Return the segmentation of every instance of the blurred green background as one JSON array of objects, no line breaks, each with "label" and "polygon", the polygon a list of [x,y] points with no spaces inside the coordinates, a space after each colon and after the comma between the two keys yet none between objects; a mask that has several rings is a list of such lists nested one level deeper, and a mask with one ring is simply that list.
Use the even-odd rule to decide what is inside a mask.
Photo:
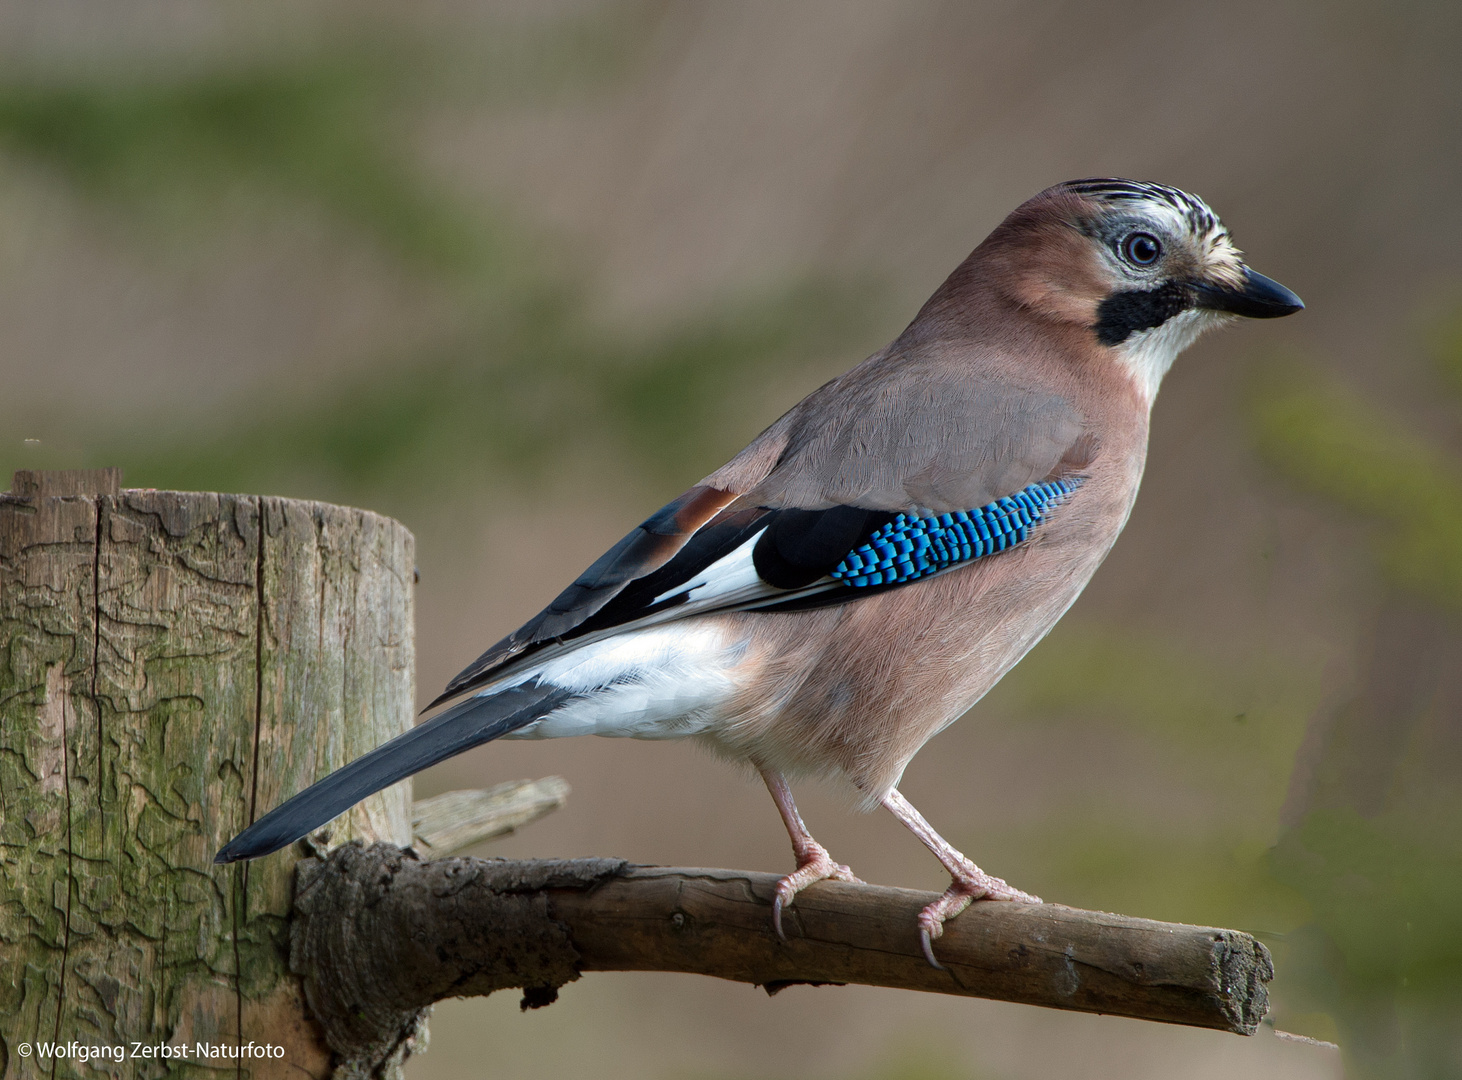
[{"label": "blurred green background", "polygon": [[[1051,900],[1257,932],[1276,954],[1274,1026],[1342,1049],[1261,1034],[1255,1039],[862,988],[797,988],[772,1000],[743,987],[669,975],[590,976],[552,1008],[521,1016],[511,995],[441,1005],[413,1077],[858,1077],[863,1079],[1462,1076],[1462,115],[1462,7],[1454,2],[1203,4],[843,0],[720,5],[579,0],[383,4],[24,0],[0,9],[0,469],[121,464],[129,485],[276,493],[354,503],[396,515],[419,535],[419,681],[423,700],[651,510],[720,463],[800,396],[889,340],[948,271],[1014,205],[1053,181],[1090,174],[1174,182],[1209,199],[1260,268],[1300,292],[1310,309],[1284,323],[1241,326],[1194,348],[1170,375],[1156,408],[1147,481],[1127,532],[1089,590],[1049,639],[909,771],[904,789],[940,828],[987,868]],[[642,862],[790,868],[777,816],[758,785],[686,747],[578,740],[485,747],[418,778],[418,793],[560,772],[575,786],[569,808],[491,850],[518,855],[616,855]],[[937,889],[939,869],[896,825],[809,790],[803,808],[817,836],[867,879]]]}]

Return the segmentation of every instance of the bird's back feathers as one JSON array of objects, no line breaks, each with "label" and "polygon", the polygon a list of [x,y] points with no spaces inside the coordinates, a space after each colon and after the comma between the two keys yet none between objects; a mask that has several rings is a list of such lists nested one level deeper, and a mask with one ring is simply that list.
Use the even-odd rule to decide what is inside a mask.
[{"label": "bird's back feathers", "polygon": [[[809,510],[845,505],[896,512],[918,509],[940,513],[974,509],[1049,477],[1087,429],[1083,416],[1069,400],[1051,389],[1020,385],[988,369],[995,358],[986,350],[966,350],[963,356],[942,345],[927,345],[910,354],[882,353],[810,396],[769,431],[781,435],[785,444],[773,469],[742,496],[738,504]],[[722,472],[735,471],[735,460]],[[716,484],[719,472],[706,480]]]}]

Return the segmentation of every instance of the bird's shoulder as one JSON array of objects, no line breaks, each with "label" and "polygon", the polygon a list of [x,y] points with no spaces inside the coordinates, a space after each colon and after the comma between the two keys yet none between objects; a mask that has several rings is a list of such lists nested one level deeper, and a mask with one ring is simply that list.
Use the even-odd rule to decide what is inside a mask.
[{"label": "bird's shoulder", "polygon": [[738,492],[738,505],[811,510],[843,505],[895,511],[918,507],[942,513],[978,507],[1046,477],[1080,442],[1089,445],[1100,437],[1071,392],[1041,377],[1047,372],[1024,372],[998,350],[967,342],[933,342],[912,350],[887,349],[809,394],[727,464],[701,481],[707,487]]}]

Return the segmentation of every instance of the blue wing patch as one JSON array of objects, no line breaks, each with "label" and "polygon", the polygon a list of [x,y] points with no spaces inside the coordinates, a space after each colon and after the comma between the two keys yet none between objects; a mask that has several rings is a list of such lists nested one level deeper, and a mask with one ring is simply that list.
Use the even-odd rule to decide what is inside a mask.
[{"label": "blue wing patch", "polygon": [[1027,539],[1051,511],[1070,497],[1083,480],[1079,477],[1033,484],[1012,495],[973,510],[948,513],[932,517],[917,517],[902,513],[872,534],[868,541],[847,554],[830,575],[849,586],[858,587],[901,583],[921,578],[960,563],[1003,551]]}]

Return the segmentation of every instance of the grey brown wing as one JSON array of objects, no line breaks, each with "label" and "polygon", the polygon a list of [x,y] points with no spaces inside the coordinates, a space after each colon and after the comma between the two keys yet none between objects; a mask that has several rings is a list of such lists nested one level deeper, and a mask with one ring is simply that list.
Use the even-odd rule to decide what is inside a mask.
[{"label": "grey brown wing", "polygon": [[943,513],[974,509],[1061,473],[1081,471],[1096,450],[1081,413],[1065,398],[1048,391],[1024,388],[992,375],[940,367],[936,370],[904,369],[903,378],[851,379],[862,371],[849,372],[849,384],[826,386],[786,418],[785,447],[771,472],[735,504],[817,509],[842,505],[897,512],[914,509]]},{"label": "grey brown wing", "polygon": [[[938,565],[944,570],[964,559],[992,554],[1022,540],[1076,488],[1035,491],[1043,482],[1079,476],[1091,444],[1078,412],[1060,396],[1014,388],[1005,381],[945,371],[908,371],[898,380],[878,372],[860,381],[861,367],[806,398],[725,467],[659,511],[602,556],[540,614],[487,651],[452,681],[436,703],[488,684],[575,643],[645,625],[713,610],[767,608],[787,604],[845,602],[867,593],[838,568],[876,537],[887,537],[897,518],[976,511],[1017,496],[1029,500],[1013,519],[997,512],[988,519],[997,534],[983,548],[978,538]],[[897,587],[934,571],[927,566],[884,575],[875,588]]]}]

